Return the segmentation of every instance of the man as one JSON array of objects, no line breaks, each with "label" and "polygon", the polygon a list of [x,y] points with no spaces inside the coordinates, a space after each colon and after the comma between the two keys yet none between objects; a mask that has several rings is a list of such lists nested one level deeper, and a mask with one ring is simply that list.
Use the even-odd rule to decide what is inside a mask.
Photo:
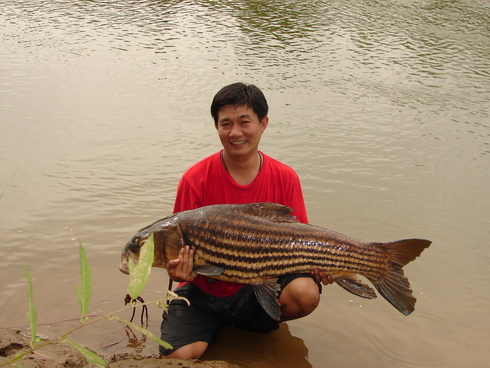
[{"label": "man", "polygon": [[[211,111],[223,150],[204,159],[193,166],[182,176],[177,191],[174,212],[189,210],[208,205],[265,202],[275,202],[291,207],[296,218],[303,223],[308,221],[300,182],[296,173],[289,167],[259,151],[260,139],[268,124],[268,105],[264,95],[256,86],[239,83],[235,83],[224,87],[215,95],[211,107]],[[238,328],[255,332],[269,332],[278,328],[278,322],[268,316],[257,301],[251,286],[226,282],[199,276],[192,271],[192,250],[187,246],[181,250],[178,258],[169,262],[167,268],[170,279],[181,282],[175,292],[191,301],[190,306],[179,300],[173,301],[163,316],[162,329],[162,339],[172,345],[173,349],[159,349],[162,357],[187,359],[200,358],[214,338],[217,331],[226,325],[234,325]],[[281,308],[281,322],[306,316],[316,308],[320,299],[320,281],[326,284],[333,282],[331,277],[313,270],[311,274],[286,275],[277,281],[281,286],[279,301]]]}]

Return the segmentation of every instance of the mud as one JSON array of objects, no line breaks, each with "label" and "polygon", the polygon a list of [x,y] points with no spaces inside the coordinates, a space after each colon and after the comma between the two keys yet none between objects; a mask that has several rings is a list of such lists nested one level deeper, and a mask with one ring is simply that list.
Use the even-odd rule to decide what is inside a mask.
[{"label": "mud", "polygon": [[[69,345],[61,343],[53,343],[45,346],[27,355],[21,360],[6,366],[19,366],[27,368],[91,368],[96,366],[92,364],[89,364],[83,356]],[[161,359],[156,356],[143,356],[125,353],[102,357],[109,368],[152,368],[156,367],[175,368],[235,368],[237,366],[225,361],[211,360],[206,361],[194,360]],[[28,350],[29,348],[30,337],[21,330],[15,329],[0,329],[0,366],[12,359],[17,355]]]}]

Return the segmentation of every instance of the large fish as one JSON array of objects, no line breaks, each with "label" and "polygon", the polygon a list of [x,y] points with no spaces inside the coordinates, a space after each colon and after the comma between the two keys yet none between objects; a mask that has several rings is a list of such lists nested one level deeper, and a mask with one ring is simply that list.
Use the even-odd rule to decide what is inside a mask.
[{"label": "large fish", "polygon": [[180,248],[188,244],[194,251],[194,272],[220,280],[253,285],[256,296],[266,312],[277,321],[280,317],[280,307],[277,300],[277,278],[282,275],[307,272],[317,269],[331,275],[338,284],[353,294],[369,299],[377,297],[374,290],[356,278],[358,274],[369,280],[383,297],[404,315],[412,313],[416,300],[401,267],[418,257],[431,243],[428,239],[409,239],[390,242],[361,242],[341,234],[314,225],[301,223],[290,215],[291,209],[285,206],[273,203],[254,203],[237,205],[213,205],[176,213],[141,229],[123,249],[120,267],[121,272],[128,273],[128,261],[130,257],[137,261],[140,249],[148,237],[153,233],[155,246],[153,267],[165,268],[169,260],[177,258]]}]

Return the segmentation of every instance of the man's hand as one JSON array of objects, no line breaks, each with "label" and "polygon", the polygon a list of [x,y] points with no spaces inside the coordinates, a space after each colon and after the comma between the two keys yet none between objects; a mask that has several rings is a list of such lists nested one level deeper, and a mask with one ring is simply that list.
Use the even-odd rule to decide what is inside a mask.
[{"label": "man's hand", "polygon": [[186,246],[181,248],[177,259],[170,260],[167,265],[167,271],[171,279],[178,282],[187,281],[192,281],[198,276],[193,270],[193,250],[188,246]]},{"label": "man's hand", "polygon": [[310,271],[311,274],[314,278],[317,283],[318,283],[322,282],[324,285],[328,285],[333,283],[334,282],[334,278],[330,275],[328,275],[323,272],[322,272],[317,269]]}]

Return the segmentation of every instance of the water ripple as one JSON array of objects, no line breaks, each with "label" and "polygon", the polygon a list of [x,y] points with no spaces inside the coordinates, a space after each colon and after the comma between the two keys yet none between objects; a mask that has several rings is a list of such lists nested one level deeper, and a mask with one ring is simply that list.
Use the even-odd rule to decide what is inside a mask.
[{"label": "water ripple", "polygon": [[[487,0],[332,0],[328,1],[230,0],[173,0],[161,1],[3,0],[0,16],[0,148],[0,192],[9,185],[1,199],[0,225],[6,249],[0,268],[6,296],[24,300],[17,288],[25,262],[40,271],[39,278],[52,277],[51,268],[75,269],[79,237],[97,258],[94,276],[112,283],[121,246],[136,229],[171,212],[178,178],[193,162],[221,148],[208,111],[211,97],[221,85],[238,80],[256,83],[266,91],[271,108],[271,120],[261,144],[264,151],[294,167],[301,177],[309,211],[323,225],[347,229],[354,234],[412,234],[411,228],[434,240],[434,247],[416,263],[421,278],[435,289],[444,289],[446,283],[433,281],[435,276],[476,271],[470,288],[459,286],[468,281],[456,276],[449,287],[464,291],[464,298],[448,300],[449,291],[427,302],[432,314],[422,308],[405,324],[384,316],[365,322],[363,313],[353,324],[343,307],[311,316],[314,327],[305,328],[310,356],[323,364],[327,358],[344,366],[379,367],[378,357],[391,366],[449,366],[468,361],[473,367],[486,360],[488,332],[479,326],[485,322],[489,296],[481,292],[487,284],[488,236],[490,125],[490,8]],[[357,328],[363,329],[360,351],[350,348],[357,337]],[[331,316],[332,328],[326,331],[322,324]],[[325,348],[325,334],[336,348]],[[324,303],[335,303],[328,293]],[[334,324],[338,317],[344,326]]]}]

